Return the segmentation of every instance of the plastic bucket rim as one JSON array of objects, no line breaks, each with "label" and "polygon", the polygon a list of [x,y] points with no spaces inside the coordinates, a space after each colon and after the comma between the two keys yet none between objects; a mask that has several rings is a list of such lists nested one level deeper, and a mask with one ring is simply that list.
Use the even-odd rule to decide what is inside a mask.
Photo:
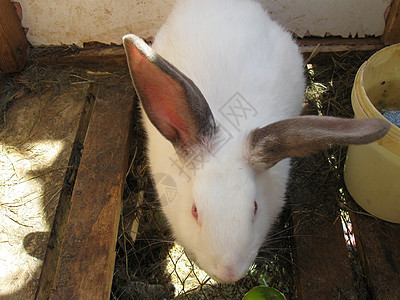
[{"label": "plastic bucket rim", "polygon": [[[393,124],[382,115],[379,111],[373,104],[367,94],[365,88],[364,83],[364,79],[365,69],[368,64],[372,63],[371,61],[378,56],[387,51],[393,50],[393,48],[400,48],[400,43],[390,46],[386,47],[373,54],[368,60],[363,63],[359,69],[356,74],[354,85],[353,87],[357,96],[355,100],[356,100],[358,104],[361,108],[364,114],[368,117],[378,117],[386,120],[392,125],[390,130],[387,135],[388,136],[397,141],[400,142],[400,128]],[[367,101],[359,101],[362,99]],[[354,98],[352,97],[352,103]],[[354,105],[354,103],[351,104]]]}]

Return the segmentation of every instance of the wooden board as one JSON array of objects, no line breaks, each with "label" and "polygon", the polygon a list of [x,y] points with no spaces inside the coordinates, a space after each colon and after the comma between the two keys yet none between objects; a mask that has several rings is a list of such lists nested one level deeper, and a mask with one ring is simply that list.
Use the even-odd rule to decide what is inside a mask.
[{"label": "wooden board", "polygon": [[360,51],[375,51],[381,49],[383,46],[382,41],[378,38],[339,38],[332,37],[328,38],[308,38],[298,39],[299,48],[302,53],[323,52],[337,52]]},{"label": "wooden board", "polygon": [[[65,183],[65,176],[70,170],[69,161],[85,101],[88,84],[66,85],[63,91],[48,89],[42,89],[40,94],[21,89],[16,93],[18,97],[4,114],[5,123],[0,132],[1,143],[0,148],[0,200],[1,204],[0,219],[0,298],[7,296],[11,299],[34,299],[42,271],[42,263],[45,258],[50,232]],[[65,80],[66,76],[61,75],[59,79]],[[48,80],[54,79],[49,74]]]},{"label": "wooden board", "polygon": [[[329,178],[322,179],[327,181],[324,185],[320,184],[320,179],[316,182],[311,181],[312,177],[320,178],[319,172],[324,173],[326,167],[315,165],[317,161],[313,157],[295,160],[296,164],[293,168],[292,179],[288,188],[288,200],[292,205],[292,209],[294,249],[294,261],[295,277],[298,299],[356,299],[357,295],[354,285],[354,280],[350,262],[344,239],[341,222],[337,215],[336,199],[338,191],[325,191],[325,187],[329,185]],[[332,188],[335,180],[332,178]],[[301,201],[307,199],[306,203]]]},{"label": "wooden board", "polygon": [[371,295],[375,299],[400,299],[400,224],[394,224],[377,219],[373,217],[361,214],[357,214],[353,213],[351,217],[353,224],[357,245]]},{"label": "wooden board", "polygon": [[382,38],[385,45],[389,45],[397,43],[400,43],[400,0],[393,0],[390,9],[387,20],[386,19],[386,24],[383,36]]},{"label": "wooden board", "polygon": [[322,216],[314,215],[314,220],[307,222],[303,219],[301,215],[294,215],[295,227],[294,234],[295,248],[296,286],[299,299],[356,299],[356,292],[353,283],[353,277],[347,251],[345,248],[342,226],[339,219],[335,224],[328,222]]},{"label": "wooden board", "polygon": [[28,54],[29,44],[27,40],[19,18],[16,12],[14,5],[8,0],[0,0],[0,70],[5,73],[16,72],[21,71],[25,64]]},{"label": "wooden board", "polygon": [[87,66],[94,65],[98,65],[110,67],[127,67],[127,63],[126,56],[123,46],[95,46],[97,47],[79,48],[74,50],[73,52],[66,55],[64,48],[60,48],[59,52],[55,51],[48,57],[40,56],[32,59],[35,64],[48,64],[58,66],[83,65]]},{"label": "wooden board", "polygon": [[96,93],[96,86],[88,86],[86,93],[86,101],[78,124],[77,120],[75,121],[78,126],[78,129],[72,147],[72,152],[68,164],[69,168],[65,175],[64,182],[64,186],[61,192],[60,197],[52,226],[49,240],[41,274],[39,285],[36,294],[36,299],[47,299],[50,294],[55,275],[57,264],[61,249],[71,205],[71,197],[76,176],[81,156],[81,152],[89,124],[94,104],[94,93]]},{"label": "wooden board", "polygon": [[[126,56],[122,46],[100,46],[96,47],[92,47],[77,49],[72,53],[65,55],[65,51],[56,52],[50,56],[42,56],[34,58],[33,61],[38,64],[48,64],[60,66],[68,66],[76,64],[81,65],[81,64],[88,65],[126,66]],[[313,53],[312,58],[319,53],[339,52],[358,51],[375,51],[380,50],[384,46],[380,38],[361,38],[357,39],[335,38],[304,38],[297,40],[300,50],[306,57],[310,57],[310,53]]]},{"label": "wooden board", "polygon": [[117,87],[100,86],[96,99],[92,115],[72,196],[69,216],[66,227],[51,293],[49,299],[109,299],[114,266],[116,241],[121,205],[121,200],[129,150],[128,142],[132,116],[133,100],[132,88],[131,84],[125,84]]}]

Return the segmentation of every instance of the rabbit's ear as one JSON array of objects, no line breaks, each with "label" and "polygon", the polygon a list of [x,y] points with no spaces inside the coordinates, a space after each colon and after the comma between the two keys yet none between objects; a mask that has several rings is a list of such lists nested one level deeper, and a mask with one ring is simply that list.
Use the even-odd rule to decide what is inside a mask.
[{"label": "rabbit's ear", "polygon": [[212,113],[208,104],[201,92],[193,82],[181,72],[160,56],[140,38],[134,35],[127,35],[123,39],[128,64],[134,87],[141,101],[143,107],[149,119],[165,138],[169,140],[174,146],[178,150],[186,151],[192,147],[200,143],[212,135],[215,131],[216,126]]},{"label": "rabbit's ear", "polygon": [[389,123],[382,119],[376,118],[357,120],[331,117],[303,116],[279,121],[258,129],[253,130],[249,135],[248,144],[249,151],[248,156],[249,163],[256,169],[263,170],[270,168],[283,159],[291,157],[302,157],[310,155],[324,149],[329,144],[341,145],[356,144],[368,144],[381,138],[387,133],[391,126]]}]

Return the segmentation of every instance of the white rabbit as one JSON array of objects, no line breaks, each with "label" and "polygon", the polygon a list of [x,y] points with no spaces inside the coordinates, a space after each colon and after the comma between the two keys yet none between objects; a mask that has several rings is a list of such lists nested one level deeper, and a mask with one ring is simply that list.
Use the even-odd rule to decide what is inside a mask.
[{"label": "white rabbit", "polygon": [[124,36],[124,44],[133,83],[142,105],[144,125],[148,136],[148,153],[151,169],[163,210],[178,242],[184,246],[188,254],[213,278],[221,282],[235,282],[246,274],[267,234],[282,208],[289,170],[289,157],[309,155],[323,149],[328,144],[363,144],[379,139],[389,130],[390,125],[382,119],[356,120],[312,116],[300,117],[305,86],[302,58],[290,34],[270,19],[259,3],[251,0],[180,0],[157,35],[152,48],[134,35]]}]

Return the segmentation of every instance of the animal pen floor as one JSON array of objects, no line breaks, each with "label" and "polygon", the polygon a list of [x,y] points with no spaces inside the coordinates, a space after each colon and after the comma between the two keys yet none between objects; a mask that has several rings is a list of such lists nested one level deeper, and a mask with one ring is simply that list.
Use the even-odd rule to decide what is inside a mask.
[{"label": "animal pen floor", "polygon": [[[255,285],[264,284],[277,288],[289,299],[400,299],[400,226],[376,219],[357,206],[348,193],[343,181],[343,170],[346,154],[346,147],[330,147],[324,152],[308,158],[294,159],[288,191],[286,207],[248,276],[235,284],[216,284],[197,268],[173,242],[157,204],[148,174],[143,144],[144,139],[129,74],[120,48],[103,50],[103,57],[81,59],[83,54],[74,48],[32,49],[26,69],[19,74],[3,75],[0,79],[2,114],[0,133],[0,299],[18,299],[49,298],[64,299],[103,289],[106,296],[111,284],[100,284],[103,277],[113,279],[110,299],[239,299]],[[305,113],[351,117],[350,91],[357,68],[371,53],[331,54],[311,60],[306,67],[309,83],[306,92]],[[73,284],[87,279],[91,278],[92,287]],[[116,251],[113,224],[119,222]],[[118,202],[110,202],[123,194],[121,215]],[[115,270],[105,267],[115,263]]]}]

